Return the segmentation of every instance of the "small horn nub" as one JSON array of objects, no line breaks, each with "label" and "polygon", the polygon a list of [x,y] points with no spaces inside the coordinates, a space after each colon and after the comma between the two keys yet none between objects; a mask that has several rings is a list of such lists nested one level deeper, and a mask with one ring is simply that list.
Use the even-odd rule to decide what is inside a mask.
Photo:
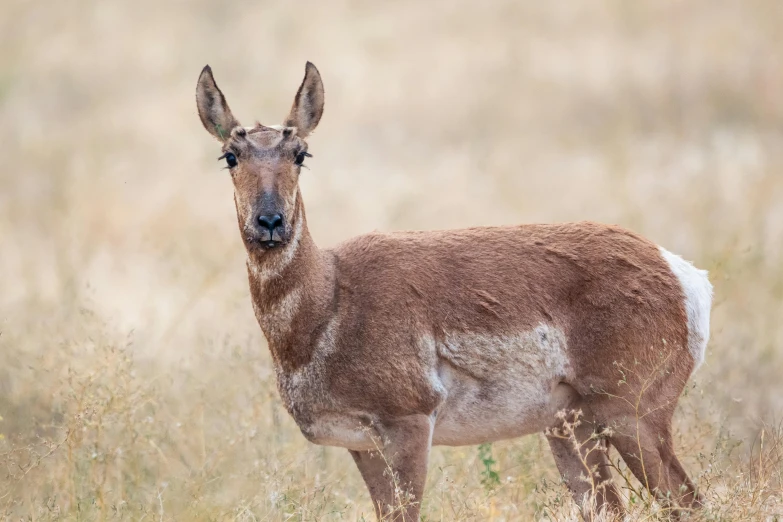
[{"label": "small horn nub", "polygon": [[243,139],[247,136],[247,131],[244,127],[240,126],[237,126],[232,129],[231,134],[232,138],[239,139]]}]

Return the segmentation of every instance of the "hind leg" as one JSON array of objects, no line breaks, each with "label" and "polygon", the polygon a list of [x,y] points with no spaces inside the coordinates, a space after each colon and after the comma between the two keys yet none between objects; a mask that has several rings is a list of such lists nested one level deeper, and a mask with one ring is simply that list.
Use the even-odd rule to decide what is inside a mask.
[{"label": "hind leg", "polygon": [[[579,507],[584,519],[590,521],[597,515],[603,514],[620,520],[625,512],[622,501],[611,476],[611,464],[607,456],[608,448],[596,434],[596,427],[592,412],[584,401],[576,401],[565,415],[560,417],[555,426],[546,433],[558,470]],[[583,413],[578,417],[574,412],[579,410]]]},{"label": "hind leg", "polygon": [[[676,517],[682,516],[683,512],[699,508],[703,502],[694,485],[687,475],[674,452],[671,431],[671,419],[674,407],[663,408],[646,415],[642,415],[629,411],[617,414],[616,405],[608,410],[613,411],[607,420],[612,432],[610,440],[636,478]],[[599,406],[596,410],[603,414],[604,409]]]}]

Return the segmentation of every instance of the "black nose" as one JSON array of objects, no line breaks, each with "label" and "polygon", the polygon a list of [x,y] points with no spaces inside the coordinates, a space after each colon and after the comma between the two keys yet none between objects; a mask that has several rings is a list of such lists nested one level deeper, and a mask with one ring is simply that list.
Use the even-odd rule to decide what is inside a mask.
[{"label": "black nose", "polygon": [[283,223],[282,217],[278,214],[272,215],[258,215],[258,222],[260,226],[265,228],[272,232],[278,227],[282,227]]}]

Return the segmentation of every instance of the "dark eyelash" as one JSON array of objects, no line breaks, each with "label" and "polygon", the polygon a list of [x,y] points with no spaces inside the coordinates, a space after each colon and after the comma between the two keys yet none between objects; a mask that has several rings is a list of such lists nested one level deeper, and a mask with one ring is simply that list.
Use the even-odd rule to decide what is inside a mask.
[{"label": "dark eyelash", "polygon": [[[305,168],[307,168],[304,164],[304,160],[307,158],[312,157],[312,155],[305,151],[300,151],[296,153],[295,160],[295,164],[301,167],[301,166],[305,166]],[[301,156],[301,161],[300,159]]]},{"label": "dark eyelash", "polygon": [[[228,164],[226,168],[234,168],[237,164],[238,154],[232,151],[228,151],[218,158],[218,160],[226,159],[227,164]],[[233,160],[233,165],[231,164]]]}]

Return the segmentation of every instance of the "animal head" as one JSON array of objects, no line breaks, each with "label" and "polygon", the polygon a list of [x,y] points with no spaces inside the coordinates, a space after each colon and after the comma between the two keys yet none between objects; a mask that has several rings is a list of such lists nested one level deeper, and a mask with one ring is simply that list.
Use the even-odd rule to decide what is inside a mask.
[{"label": "animal head", "polygon": [[303,213],[298,181],[303,162],[310,156],[305,139],[316,127],[323,113],[324,91],[320,75],[313,63],[307,62],[304,80],[300,86],[289,114],[282,125],[266,126],[259,123],[253,127],[243,127],[233,116],[224,96],[218,87],[209,66],[204,67],[198,81],[196,95],[199,116],[206,130],[222,143],[222,154],[219,159],[225,162],[232,178],[239,227],[247,249],[267,252],[278,250],[297,239],[297,231],[301,232]]}]

